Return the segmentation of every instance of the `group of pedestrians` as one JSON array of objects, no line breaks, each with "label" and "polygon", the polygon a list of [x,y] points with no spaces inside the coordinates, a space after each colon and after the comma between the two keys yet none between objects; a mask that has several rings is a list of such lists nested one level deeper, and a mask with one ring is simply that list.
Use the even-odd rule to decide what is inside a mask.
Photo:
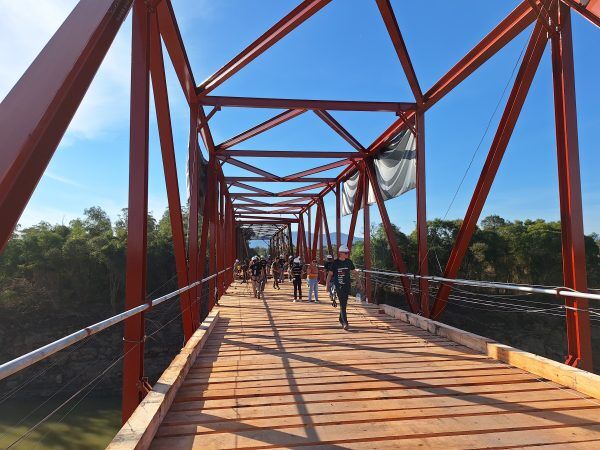
[{"label": "group of pedestrians", "polygon": [[[309,264],[305,264],[300,257],[291,256],[286,260],[283,254],[277,258],[268,258],[255,256],[249,261],[240,262],[236,260],[236,271],[243,282],[247,282],[249,277],[251,281],[254,298],[264,298],[264,290],[268,277],[273,277],[273,289],[280,289],[280,284],[284,282],[286,271],[290,281],[292,281],[294,292],[293,302],[303,301],[302,286],[304,277],[306,277],[308,288],[308,302],[319,303],[318,292],[320,269],[316,260],[312,260]],[[339,302],[339,321],[344,330],[348,330],[347,306],[351,285],[351,273],[357,269],[349,258],[349,248],[345,245],[341,245],[338,249],[338,256],[336,260],[328,254],[324,267],[326,290],[329,294],[333,306],[337,307]]]}]

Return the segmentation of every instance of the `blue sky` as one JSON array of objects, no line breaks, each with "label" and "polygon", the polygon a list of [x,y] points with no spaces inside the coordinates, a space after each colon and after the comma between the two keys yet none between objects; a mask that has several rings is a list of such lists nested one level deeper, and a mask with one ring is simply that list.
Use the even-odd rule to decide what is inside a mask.
[{"label": "blue sky", "polygon": [[[335,0],[215,91],[215,95],[237,95],[327,99],[412,101],[412,96],[374,0]],[[24,227],[44,219],[55,224],[80,216],[86,206],[100,205],[114,218],[127,203],[129,55],[130,19],[123,27],[20,221]],[[443,217],[530,34],[529,28],[427,113],[426,122],[428,218]],[[543,218],[556,221],[559,217],[551,70],[548,47],[482,215],[498,214],[509,219]],[[396,15],[424,92],[494,26],[517,5],[518,1],[422,1],[392,0]],[[300,2],[286,0],[172,0],[197,82],[204,80]],[[585,231],[600,232],[600,179],[596,173],[600,164],[600,90],[597,86],[597,75],[600,71],[600,30],[573,13]],[[4,97],[75,4],[77,0],[0,0],[4,13],[0,18],[0,97]],[[241,149],[316,150],[349,150],[349,146],[309,112],[236,147]],[[185,193],[185,164],[189,117],[180,87],[167,58],[166,65],[182,197]],[[272,110],[226,109],[217,113],[210,126],[218,143],[279,112]],[[392,113],[332,113],[365,147],[394,120]],[[447,218],[463,217],[505,102],[504,97]],[[167,205],[155,119],[151,116],[149,209],[159,216]],[[407,233],[415,227],[415,192],[386,202],[391,220]],[[320,162],[296,160],[259,160],[252,163],[277,173],[293,173]],[[226,165],[226,175],[247,175],[245,171]],[[333,222],[333,198],[325,199],[331,226]],[[380,222],[375,206],[370,213],[373,224]],[[344,232],[349,220],[342,220]]]}]

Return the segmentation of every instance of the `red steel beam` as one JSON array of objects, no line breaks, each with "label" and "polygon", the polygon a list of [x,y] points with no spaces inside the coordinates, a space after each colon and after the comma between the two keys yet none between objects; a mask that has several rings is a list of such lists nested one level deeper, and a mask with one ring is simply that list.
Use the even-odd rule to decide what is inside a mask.
[{"label": "red steel beam", "polygon": [[328,253],[333,256],[333,251],[330,232],[327,218],[326,211],[323,200],[322,198],[319,198],[319,202],[322,213],[323,222],[324,230],[326,237],[327,244],[328,248]]},{"label": "red steel beam", "polygon": [[284,180],[289,181],[294,181],[298,178],[302,178],[306,176],[313,175],[313,174],[325,171],[335,168],[350,164],[352,160],[348,159],[343,160],[324,165],[320,166],[293,174],[283,177]]},{"label": "red steel beam", "polygon": [[[286,203],[285,202],[279,203],[272,203],[258,202],[260,203],[259,204],[255,206],[266,207],[295,207],[302,208],[307,205],[302,203],[303,204],[291,203],[292,202]],[[251,203],[247,204],[237,203],[233,203],[234,207],[251,207],[255,205]],[[302,199],[303,203],[307,200]]]},{"label": "red steel beam", "polygon": [[293,150],[289,151],[273,150],[220,150],[217,154],[220,159],[224,159],[226,160],[231,157],[278,158],[317,158],[348,159],[352,158],[359,159],[363,157],[359,152],[342,152],[330,151],[308,150]]},{"label": "red steel beam", "polygon": [[390,37],[395,49],[415,99],[418,104],[423,104],[423,95],[407,49],[398,24],[392,7],[389,0],[376,0],[381,15],[388,31]]},{"label": "red steel beam", "polygon": [[336,251],[341,244],[341,183],[338,181],[336,184],[335,196],[336,200],[336,224],[335,222],[336,230]]},{"label": "red steel beam", "polygon": [[253,108],[284,109],[329,110],[350,111],[392,112],[407,111],[411,111],[416,109],[416,104],[411,102],[397,102],[363,101],[329,100],[299,99],[267,98],[245,97],[217,96],[207,96],[198,99],[200,104],[206,106],[234,107]]},{"label": "red steel beam", "polygon": [[[168,94],[163,61],[162,47],[157,16],[153,13],[150,25],[150,67],[159,135],[167,193],[175,262],[179,287],[183,288],[189,285],[188,278],[187,256],[186,251],[177,172]],[[183,330],[184,343],[193,335],[194,310],[191,306],[190,291],[185,291],[180,296],[180,306]]]},{"label": "red steel beam", "polygon": [[187,101],[190,104],[195,102],[196,92],[196,85],[187,54],[185,50],[183,42],[173,9],[171,0],[161,0],[156,6],[156,11],[158,16],[161,35]]},{"label": "red steel beam", "polygon": [[316,214],[315,218],[314,227],[314,233],[312,241],[312,245],[311,260],[317,259],[317,251],[319,244],[321,232],[321,222],[322,224],[321,215],[321,209],[317,206]]},{"label": "red steel beam", "polygon": [[278,195],[288,194],[292,194],[302,192],[309,190],[320,188],[329,185],[326,183],[316,183],[309,185],[303,186],[293,189],[288,190],[278,193]]},{"label": "red steel beam", "polygon": [[353,136],[332,116],[328,112],[324,110],[314,110],[314,113],[321,119],[334,131],[345,140],[353,147],[360,152],[366,151],[365,149],[359,141]]},{"label": "red steel beam", "polygon": [[347,245],[350,250],[352,249],[353,240],[355,231],[356,224],[358,216],[358,212],[360,211],[364,185],[363,176],[365,175],[360,170],[358,184],[354,199],[353,210],[351,215],[351,219],[349,227]]},{"label": "red steel beam", "polygon": [[231,164],[262,176],[269,179],[273,181],[279,181],[280,177],[264,170],[258,168],[247,163],[238,160],[233,158],[227,158],[224,162]]},{"label": "red steel beam", "polygon": [[245,141],[279,125],[306,112],[306,109],[289,109],[249,129],[222,143],[217,146],[218,149],[226,149]]},{"label": "red steel beam", "polygon": [[269,191],[252,186],[245,183],[239,182],[232,182],[231,185],[234,186],[238,187],[257,193],[262,193],[271,195],[275,196],[276,194]]},{"label": "red steel beam", "polygon": [[[126,268],[125,308],[130,309],[146,303],[147,233],[148,189],[149,102],[149,13],[143,0],[136,0],[133,8],[132,31],[131,94],[130,101],[130,145],[128,206]],[[124,424],[137,407],[145,395],[143,387],[144,367],[144,314],[142,313],[124,320],[124,342],[122,404],[122,420]]]},{"label": "red steel beam", "polygon": [[[427,216],[426,211],[426,169],[425,134],[425,118],[423,112],[417,112],[416,117],[417,132],[416,141],[416,198],[417,210],[416,214],[417,222],[417,269],[420,276],[428,276]],[[429,284],[428,280],[424,278],[419,278],[420,300],[420,310],[427,318],[429,315]]]},{"label": "red steel beam", "polygon": [[[463,222],[452,250],[444,274],[444,278],[455,278],[459,270],[486,199],[517,121],[547,43],[547,37],[543,26],[537,21],[530,39],[503,114],[476,187]],[[445,307],[451,288],[449,284],[443,284],[440,288],[431,309],[431,315],[434,319],[438,318]]]},{"label": "red steel beam", "polygon": [[313,194],[307,193],[287,194],[267,193],[269,194],[261,193],[230,193],[232,199],[238,198],[242,198],[246,199],[246,197],[290,197],[311,198],[319,196],[317,193]]},{"label": "red steel beam", "polygon": [[0,104],[0,134],[2,141],[0,152],[0,244],[0,252],[12,234],[18,220],[65,132],[132,4],[132,0],[88,0],[79,2],[40,53]]},{"label": "red steel beam", "polygon": [[[433,85],[431,89],[424,94],[425,100],[423,108],[428,109],[440,100],[501,49],[536,20],[537,15],[527,0],[520,4],[453,67]],[[415,111],[408,111],[405,116],[398,119],[375,140],[367,149],[367,154],[372,155],[382,147],[396,134],[408,126],[407,122],[414,119]],[[535,1],[540,4],[539,0]]]},{"label": "red steel beam", "polygon": [[[310,183],[335,183],[338,178],[332,177],[308,177],[304,178],[299,178],[292,180],[277,180],[280,182],[295,182],[299,183],[303,182]],[[225,179],[228,184],[235,181],[246,182],[272,182],[274,180],[262,177],[238,176],[226,176]]]},{"label": "red steel beam", "polygon": [[[559,3],[557,9],[559,32],[551,37],[557,152],[562,238],[562,253],[564,286],[582,292],[587,292],[587,282],[586,259],[581,190],[574,67],[570,8],[563,3]],[[593,371],[590,319],[588,309],[588,299],[568,299],[566,303],[566,318],[568,351],[567,364],[589,371]]]},{"label": "red steel beam", "polygon": [[469,52],[425,94],[425,99],[426,107],[429,108],[443,97],[472,73],[479,67],[536,20],[536,11],[534,11],[528,1],[523,1],[482,40]]},{"label": "red steel beam", "polygon": [[[372,160],[366,160],[366,174],[369,179],[376,201],[388,242],[394,263],[399,273],[408,273],[407,268],[405,263],[394,232],[377,180]],[[405,276],[400,278],[405,294],[409,308],[414,314],[420,311],[419,305],[412,292],[410,282]]]},{"label": "red steel beam", "polygon": [[589,0],[584,7],[584,1],[566,0],[560,0],[564,3],[572,8],[585,18],[595,25],[600,27],[600,0]]},{"label": "red steel beam", "polygon": [[199,85],[197,90],[199,96],[204,96],[217,87],[293,30],[329,3],[332,0],[305,0],[284,17],[224,66]]}]

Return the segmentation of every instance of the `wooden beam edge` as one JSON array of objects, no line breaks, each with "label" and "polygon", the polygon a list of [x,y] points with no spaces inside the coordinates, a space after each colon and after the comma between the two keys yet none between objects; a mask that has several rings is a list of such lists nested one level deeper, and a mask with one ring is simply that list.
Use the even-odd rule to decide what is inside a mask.
[{"label": "wooden beam edge", "polygon": [[168,412],[180,387],[218,320],[220,311],[216,307],[207,317],[163,373],[157,382],[114,438],[107,448],[111,450],[140,449],[148,449],[162,421]]},{"label": "wooden beam edge", "polygon": [[543,378],[600,400],[600,375],[592,373],[560,363],[544,357],[530,353],[460,329],[387,305],[381,304],[379,308],[380,312],[422,329],[436,335],[441,336],[471,349],[484,354],[493,359],[504,362]]}]

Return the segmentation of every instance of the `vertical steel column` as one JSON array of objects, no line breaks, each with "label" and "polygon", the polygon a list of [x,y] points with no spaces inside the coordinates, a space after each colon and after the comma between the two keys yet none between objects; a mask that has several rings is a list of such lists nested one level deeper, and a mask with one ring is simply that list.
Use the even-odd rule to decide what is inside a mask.
[{"label": "vertical steel column", "polygon": [[308,235],[307,240],[308,238],[308,243],[307,241],[309,251],[312,251],[311,231],[312,230],[311,211],[311,207],[309,206],[307,210],[307,215]]},{"label": "vertical steel column", "polygon": [[[417,251],[418,271],[419,275],[427,276],[428,274],[427,223],[426,202],[425,137],[425,123],[424,112],[419,111],[416,115],[416,179],[417,229],[417,240],[418,246]],[[427,279],[421,278],[419,282],[421,311],[424,316],[429,318],[429,283]]]},{"label": "vertical steel column", "polygon": [[[163,61],[162,46],[159,31],[158,18],[156,14],[152,14],[150,26],[150,67],[159,135],[167,193],[172,234],[173,246],[179,288],[188,286],[188,272],[180,197],[171,122],[168,94]],[[180,296],[180,306],[184,339],[184,343],[191,337],[195,328],[194,323],[197,319],[197,308],[192,308],[190,296],[190,291],[185,291]]]},{"label": "vertical steel column", "polygon": [[303,229],[304,222],[303,215],[301,212],[299,215],[298,229],[297,236],[297,242],[295,255],[297,256],[301,256],[302,248],[302,236],[304,232]]},{"label": "vertical steel column", "polygon": [[287,253],[286,257],[293,254],[294,253],[293,248],[292,232],[291,227],[291,223],[288,223],[287,225],[288,237],[288,242]]},{"label": "vertical steel column", "polygon": [[341,244],[341,186],[341,182],[338,180],[336,183],[335,195],[336,201],[336,224],[335,222],[336,230],[336,253],[337,255],[337,250]]},{"label": "vertical steel column", "polygon": [[[198,104],[190,104],[190,123],[188,153],[188,169],[190,189],[190,193],[188,217],[188,262],[189,278],[190,282],[195,282],[203,277],[204,269],[203,259],[200,258],[201,252],[198,247],[199,205],[200,207],[199,189],[199,157],[198,134]],[[191,300],[194,304],[192,309],[195,311],[202,310],[201,298],[202,286],[200,286],[191,290]],[[194,329],[197,329],[204,313],[200,311],[200,318],[194,314]]]},{"label": "vertical steel column", "polygon": [[[143,0],[136,0],[133,10],[132,29],[131,97],[130,114],[130,144],[127,252],[126,267],[125,309],[130,309],[146,302],[147,227],[148,173],[149,108],[149,13]],[[126,320],[124,324],[124,345],[122,407],[122,419],[124,423],[131,415],[145,395],[143,383],[144,371],[144,314],[141,313]]]},{"label": "vertical steel column", "polygon": [[[573,51],[570,7],[559,1],[557,5],[559,32],[551,36],[556,130],[557,152],[562,238],[563,277],[565,286],[583,292],[587,292],[587,278],[580,175]],[[566,306],[573,309],[566,309],[566,319],[568,350],[567,364],[591,371],[593,368],[588,301],[583,299],[567,299]]]},{"label": "vertical steel column", "polygon": [[[210,154],[208,171],[209,185],[207,192],[210,199],[210,208],[208,211],[209,237],[210,246],[208,247],[209,261],[209,274],[213,274],[217,272],[217,249],[219,245],[216,234],[217,224],[216,225],[218,204],[219,200],[218,195],[217,174],[216,174],[218,162],[215,154]],[[215,303],[216,283],[216,279],[214,278],[209,281],[208,298],[208,312],[211,311]]]},{"label": "vertical steel column", "polygon": [[[368,201],[369,185],[369,179],[366,173],[366,165],[364,162],[361,168],[362,172],[363,192],[362,198],[363,204],[363,216],[364,238],[364,266],[366,270],[371,270],[371,256],[370,221],[370,206]],[[370,273],[365,273],[364,275],[365,281],[364,286],[365,290],[364,292],[365,300],[372,302],[371,275]]]},{"label": "vertical steel column", "polygon": [[319,203],[322,210],[322,214],[324,227],[324,233],[326,237],[328,249],[328,253],[333,256],[333,251],[332,246],[330,232],[328,224],[328,221],[325,209],[324,202],[322,198],[319,198]]},{"label": "vertical steel column", "polygon": [[317,204],[317,208],[315,220],[314,234],[313,245],[311,255],[311,260],[316,259],[317,257],[317,253],[319,245],[320,237],[319,239],[321,220],[321,211]]}]

